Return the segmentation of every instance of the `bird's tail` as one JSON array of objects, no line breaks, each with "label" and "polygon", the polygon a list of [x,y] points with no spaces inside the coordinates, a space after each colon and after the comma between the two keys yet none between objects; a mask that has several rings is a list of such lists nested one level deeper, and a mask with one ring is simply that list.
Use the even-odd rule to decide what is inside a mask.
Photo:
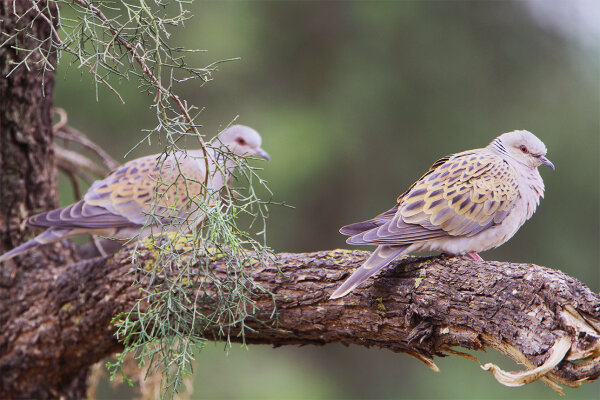
[{"label": "bird's tail", "polygon": [[14,257],[40,245],[51,243],[64,238],[68,237],[68,233],[70,232],[70,229],[64,229],[50,228],[45,231],[31,240],[5,253],[0,256],[0,262],[8,260]]},{"label": "bird's tail", "polygon": [[25,243],[20,245],[17,247],[5,253],[0,256],[0,262],[2,262],[10,259],[26,251],[39,245],[41,244],[35,240],[37,239],[32,239]]},{"label": "bird's tail", "polygon": [[364,281],[376,273],[391,262],[396,258],[404,253],[408,246],[378,246],[376,250],[371,255],[364,264],[349,277],[330,297],[330,299],[334,299],[342,297],[348,294]]}]

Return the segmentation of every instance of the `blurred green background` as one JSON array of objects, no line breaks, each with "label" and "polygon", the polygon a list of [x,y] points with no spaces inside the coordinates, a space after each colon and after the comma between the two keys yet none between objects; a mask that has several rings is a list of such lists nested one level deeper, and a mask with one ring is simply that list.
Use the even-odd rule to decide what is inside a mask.
[{"label": "blurred green background", "polygon": [[[395,199],[437,159],[447,154],[487,145],[497,134],[516,129],[529,129],[545,142],[557,171],[541,168],[547,193],[534,217],[504,247],[484,253],[484,259],[534,263],[560,269],[599,291],[600,196],[600,42],[597,29],[589,24],[590,15],[599,15],[598,6],[590,1],[560,2],[555,5],[521,2],[195,2],[192,7],[195,16],[172,41],[187,47],[209,50],[188,58],[195,67],[238,56],[240,60],[221,64],[214,80],[203,87],[183,85],[180,95],[203,109],[200,118],[203,133],[212,136],[234,119],[255,128],[263,134],[264,148],[273,156],[262,172],[274,193],[274,200],[293,205],[295,209],[271,206],[267,241],[277,251],[297,252],[347,247],[337,228],[345,224],[368,218],[393,206]],[[557,396],[540,382],[520,388],[504,388],[473,362],[455,357],[436,360],[442,371],[436,374],[411,357],[377,349],[335,346],[272,349],[261,345],[244,350],[235,345],[228,357],[218,343],[199,354],[196,367],[194,398],[539,398]],[[138,92],[135,81],[117,84],[125,100],[123,107],[109,91],[99,87],[97,103],[90,77],[70,64],[66,56],[59,66],[55,104],[68,110],[71,125],[85,132],[119,160],[142,136],[141,129],[154,127],[154,115],[148,108],[152,98]],[[600,386],[597,382],[567,392],[567,398],[598,398]],[[63,184],[62,203],[72,200],[68,184]],[[157,151],[141,145],[130,157]],[[503,360],[490,354],[479,353],[480,361]],[[520,369],[514,363],[500,363],[508,369]]]}]

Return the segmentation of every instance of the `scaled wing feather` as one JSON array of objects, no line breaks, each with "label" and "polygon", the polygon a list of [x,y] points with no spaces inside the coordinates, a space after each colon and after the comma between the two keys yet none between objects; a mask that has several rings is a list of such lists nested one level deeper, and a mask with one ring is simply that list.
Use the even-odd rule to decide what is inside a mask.
[{"label": "scaled wing feather", "polygon": [[197,208],[195,200],[201,198],[204,192],[205,170],[202,163],[197,162],[189,156],[184,156],[177,159],[172,155],[165,160],[158,160],[153,155],[133,161],[116,170],[104,180],[95,182],[84,197],[86,203],[104,208],[113,214],[120,215],[135,224],[145,225],[151,214],[162,222],[166,222],[187,216]]},{"label": "scaled wing feather", "polygon": [[370,220],[371,225],[363,223],[366,230],[357,232],[346,241],[350,244],[404,245],[449,236],[472,236],[496,224],[501,223],[513,206],[519,195],[516,173],[512,167],[499,157],[492,154],[486,149],[460,153],[441,159],[406,192],[399,197],[396,214],[392,215],[384,213],[382,218]]}]

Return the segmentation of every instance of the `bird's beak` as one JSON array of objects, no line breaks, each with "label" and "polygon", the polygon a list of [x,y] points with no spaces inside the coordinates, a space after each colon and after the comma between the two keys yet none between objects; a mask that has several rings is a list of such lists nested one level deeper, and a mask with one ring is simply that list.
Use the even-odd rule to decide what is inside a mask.
[{"label": "bird's beak", "polygon": [[270,161],[270,157],[268,153],[261,148],[257,148],[255,151],[255,153],[256,155],[265,159],[268,161]]},{"label": "bird's beak", "polygon": [[544,156],[540,156],[539,159],[541,163],[549,167],[554,170],[555,170],[555,167],[553,163],[548,159]]}]

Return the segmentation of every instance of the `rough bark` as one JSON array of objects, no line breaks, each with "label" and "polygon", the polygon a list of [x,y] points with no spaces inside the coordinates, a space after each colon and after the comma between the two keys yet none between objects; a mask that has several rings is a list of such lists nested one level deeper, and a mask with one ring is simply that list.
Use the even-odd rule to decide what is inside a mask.
[{"label": "rough bark", "polygon": [[[35,13],[25,11],[32,5],[24,1],[1,0],[0,5],[0,23],[1,31],[6,34],[15,34],[20,30],[14,39],[0,48],[0,145],[0,233],[0,248],[10,249],[23,241],[24,230],[20,227],[24,218],[30,210],[51,208],[56,206],[57,199],[55,189],[55,170],[52,145],[53,98],[43,93],[53,94],[54,72],[48,69],[44,74],[40,69],[42,54],[38,51],[28,57],[27,64],[31,71],[24,67],[15,69],[16,64],[29,54],[25,52],[16,50],[17,47],[33,49],[39,45],[38,40],[42,40],[50,35],[50,26],[40,18],[32,24]],[[50,52],[50,63],[55,64],[55,54]],[[1,41],[7,40],[7,36],[3,35]],[[21,19],[17,22],[17,16],[22,15]],[[14,3],[16,16],[13,12]]]},{"label": "rough bark", "polygon": [[[534,265],[468,261],[457,258],[411,258],[390,269],[346,297],[331,302],[328,297],[347,275],[364,261],[367,253],[358,251],[335,250],[300,254],[284,253],[277,256],[277,263],[259,267],[254,272],[255,280],[276,295],[279,318],[278,330],[249,321],[256,332],[246,331],[246,342],[272,345],[341,343],[380,347],[413,355],[435,369],[433,358],[457,347],[480,349],[486,346],[496,348],[530,369],[547,361],[553,347],[563,338],[568,338],[569,353],[542,378],[557,390],[556,381],[572,387],[600,376],[600,296],[592,292],[582,283],[558,271]],[[19,289],[17,297],[3,297],[0,317],[6,322],[0,336],[0,377],[2,384],[1,398],[20,392],[24,386],[59,388],[96,362],[121,348],[115,339],[110,321],[119,312],[130,310],[139,294],[127,251],[122,251],[111,259],[94,259],[53,269],[39,268]],[[272,297],[265,295],[257,298],[262,313],[269,314],[273,308]],[[211,266],[221,278],[226,274],[222,259]],[[152,251],[142,253],[142,264],[152,265]],[[53,392],[37,392],[37,397],[55,397]]]},{"label": "rough bark", "polygon": [[[55,53],[46,39],[50,37],[51,29],[48,21],[55,20],[56,10],[53,3],[48,9],[45,1],[39,1],[38,6],[47,18],[36,17],[37,12],[30,9],[33,3],[21,0],[0,0],[0,42],[6,41],[11,34],[12,39],[0,47],[0,253],[8,250],[23,242],[32,232],[26,231],[23,222],[31,213],[53,208],[57,205],[52,137],[53,101]],[[27,301],[15,301],[24,295],[23,288],[35,279],[37,272],[31,269],[40,265],[49,266],[47,272],[52,270],[52,265],[69,263],[74,260],[69,249],[57,244],[46,249],[41,253],[32,253],[21,258],[20,264],[6,263],[0,267],[0,335],[0,374],[4,377],[20,374],[22,379],[13,380],[8,385],[3,381],[0,398],[21,397],[43,397],[37,393],[60,393],[68,397],[80,397],[84,394],[87,370],[79,371],[80,380],[64,379],[56,386],[46,388],[27,382],[27,377],[35,371],[15,368],[5,363],[5,355],[11,351],[21,352],[23,365],[35,366],[25,360],[29,357],[45,357],[43,348],[36,351],[23,351],[19,346],[18,336],[13,336],[14,341],[7,336],[44,328],[22,319],[18,332],[7,330],[7,325],[18,318],[27,305]],[[16,65],[25,59],[27,64],[15,69]],[[18,49],[38,49],[32,53]],[[48,63],[44,69],[44,58]]]}]

